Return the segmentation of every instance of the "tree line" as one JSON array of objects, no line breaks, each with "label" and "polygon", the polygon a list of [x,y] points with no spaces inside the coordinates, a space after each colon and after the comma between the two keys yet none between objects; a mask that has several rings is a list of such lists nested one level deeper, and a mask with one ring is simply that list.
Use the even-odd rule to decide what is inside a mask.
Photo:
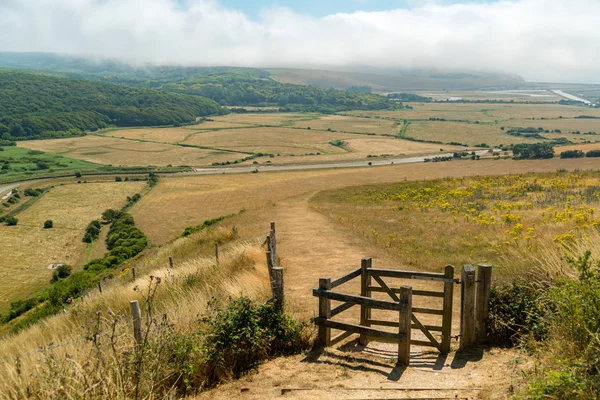
[{"label": "tree line", "polygon": [[61,137],[83,135],[85,131],[93,131],[113,125],[120,126],[144,126],[177,125],[194,122],[197,117],[226,113],[216,102],[206,98],[149,89],[132,88],[113,84],[51,76],[14,70],[0,70],[0,140],[16,140]]}]

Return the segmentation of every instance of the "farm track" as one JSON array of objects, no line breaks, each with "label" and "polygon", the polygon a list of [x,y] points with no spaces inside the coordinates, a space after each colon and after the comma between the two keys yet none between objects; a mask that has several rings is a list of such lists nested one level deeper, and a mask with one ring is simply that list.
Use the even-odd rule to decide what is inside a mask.
[{"label": "farm track", "polygon": [[[494,350],[488,353],[478,350],[462,353],[453,352],[445,357],[428,348],[412,346],[410,368],[395,367],[396,345],[372,343],[363,348],[351,341],[335,348],[329,348],[324,352],[314,350],[308,354],[275,359],[259,367],[257,372],[198,396],[197,399],[264,399],[273,398],[312,399],[370,399],[451,398],[478,399],[484,392],[492,398],[504,398],[512,377],[505,370],[515,355],[512,351]],[[359,265],[362,257],[369,255],[373,257],[375,267],[399,267],[398,263],[382,250],[345,231],[326,216],[312,209],[309,202],[312,194],[305,194],[279,203],[272,217],[277,223],[278,237],[277,252],[285,269],[286,303],[289,310],[296,315],[306,318],[314,316],[317,310],[317,299],[312,296],[312,288],[317,285],[319,277],[338,277]],[[458,332],[460,297],[455,290],[453,334]],[[359,287],[356,280],[340,287],[346,293],[358,293]],[[434,282],[415,285],[416,281],[409,281],[415,288],[439,290]],[[358,310],[353,310],[346,318],[358,318]],[[457,348],[457,342],[453,340],[453,350]]]}]

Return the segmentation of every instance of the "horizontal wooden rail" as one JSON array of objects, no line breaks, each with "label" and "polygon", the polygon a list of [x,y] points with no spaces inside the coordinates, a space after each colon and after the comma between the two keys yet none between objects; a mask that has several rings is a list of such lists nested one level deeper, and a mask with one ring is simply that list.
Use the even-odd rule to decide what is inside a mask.
[{"label": "horizontal wooden rail", "polygon": [[343,294],[325,290],[318,289],[314,288],[313,291],[313,296],[355,304],[359,304],[372,309],[378,309],[396,311],[401,311],[407,309],[407,305],[399,303],[374,299],[368,297],[352,295]]},{"label": "horizontal wooden rail", "polygon": [[331,317],[333,317],[351,308],[357,304],[354,303],[344,303],[336,307],[331,310]]},{"label": "horizontal wooden rail", "polygon": [[343,332],[330,340],[330,346],[334,346],[336,344],[349,337],[353,335],[355,333],[351,332],[347,331],[348,332]]},{"label": "horizontal wooden rail", "polygon": [[[413,288],[413,296],[421,296],[432,297],[443,298],[445,293],[441,292],[422,290],[414,290]],[[368,289],[373,292],[378,292],[385,293],[387,292],[384,288],[375,286],[369,286]],[[393,293],[399,294],[400,290],[395,288],[392,288]]]},{"label": "horizontal wooden rail", "polygon": [[405,271],[400,270],[378,269],[368,269],[368,273],[372,276],[398,278],[408,279],[423,280],[443,282],[452,282],[455,281],[451,278],[446,278],[444,274],[436,273],[425,272]]},{"label": "horizontal wooden rail", "polygon": [[413,307],[412,310],[413,313],[429,314],[436,315],[442,315],[444,314],[443,310],[430,309],[426,308],[421,308]]},{"label": "horizontal wooden rail", "polygon": [[402,333],[395,333],[384,331],[349,323],[345,323],[334,321],[319,317],[318,317],[313,320],[318,325],[333,329],[337,329],[365,335],[374,338],[391,340],[395,342],[400,342],[405,339],[406,335]]},{"label": "horizontal wooden rail", "polygon": [[[379,320],[371,319],[367,321],[372,325],[379,326],[396,327],[400,326],[398,322]],[[442,332],[442,327],[440,326],[428,325],[424,325],[424,327],[428,330],[438,332]],[[419,325],[413,324],[411,326],[412,329],[420,329]]]},{"label": "horizontal wooden rail", "polygon": [[331,282],[331,287],[334,288],[343,284],[351,280],[360,276],[361,274],[361,268],[359,268]]}]

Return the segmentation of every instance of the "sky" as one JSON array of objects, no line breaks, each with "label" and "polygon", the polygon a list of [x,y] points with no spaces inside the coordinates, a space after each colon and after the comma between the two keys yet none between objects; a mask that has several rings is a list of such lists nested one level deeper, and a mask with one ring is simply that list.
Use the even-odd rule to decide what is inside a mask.
[{"label": "sky", "polygon": [[600,0],[510,0],[488,1],[414,0],[280,0],[276,1],[212,0],[0,0],[0,51],[42,51],[103,58],[114,58],[134,64],[223,65],[262,67],[291,67],[333,69],[351,66],[407,68],[432,68],[444,71],[485,71],[518,74],[531,81],[577,82],[600,83]]}]

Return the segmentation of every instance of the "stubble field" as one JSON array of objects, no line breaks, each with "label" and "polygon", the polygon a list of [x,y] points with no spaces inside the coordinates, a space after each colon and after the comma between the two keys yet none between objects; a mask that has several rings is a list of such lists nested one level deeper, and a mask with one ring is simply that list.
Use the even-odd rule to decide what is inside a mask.
[{"label": "stubble field", "polygon": [[[122,207],[126,202],[126,197],[142,190],[145,182],[103,182],[104,183],[69,184],[53,187],[30,207],[18,214],[18,224],[14,226],[0,225],[0,241],[2,248],[0,262],[0,311],[4,311],[11,302],[23,298],[47,285],[53,272],[47,268],[50,264],[57,263],[67,264],[76,267],[86,261],[86,244],[81,241],[87,224],[94,219],[98,219],[105,209]],[[42,229],[45,220],[52,220],[54,228]]]}]

